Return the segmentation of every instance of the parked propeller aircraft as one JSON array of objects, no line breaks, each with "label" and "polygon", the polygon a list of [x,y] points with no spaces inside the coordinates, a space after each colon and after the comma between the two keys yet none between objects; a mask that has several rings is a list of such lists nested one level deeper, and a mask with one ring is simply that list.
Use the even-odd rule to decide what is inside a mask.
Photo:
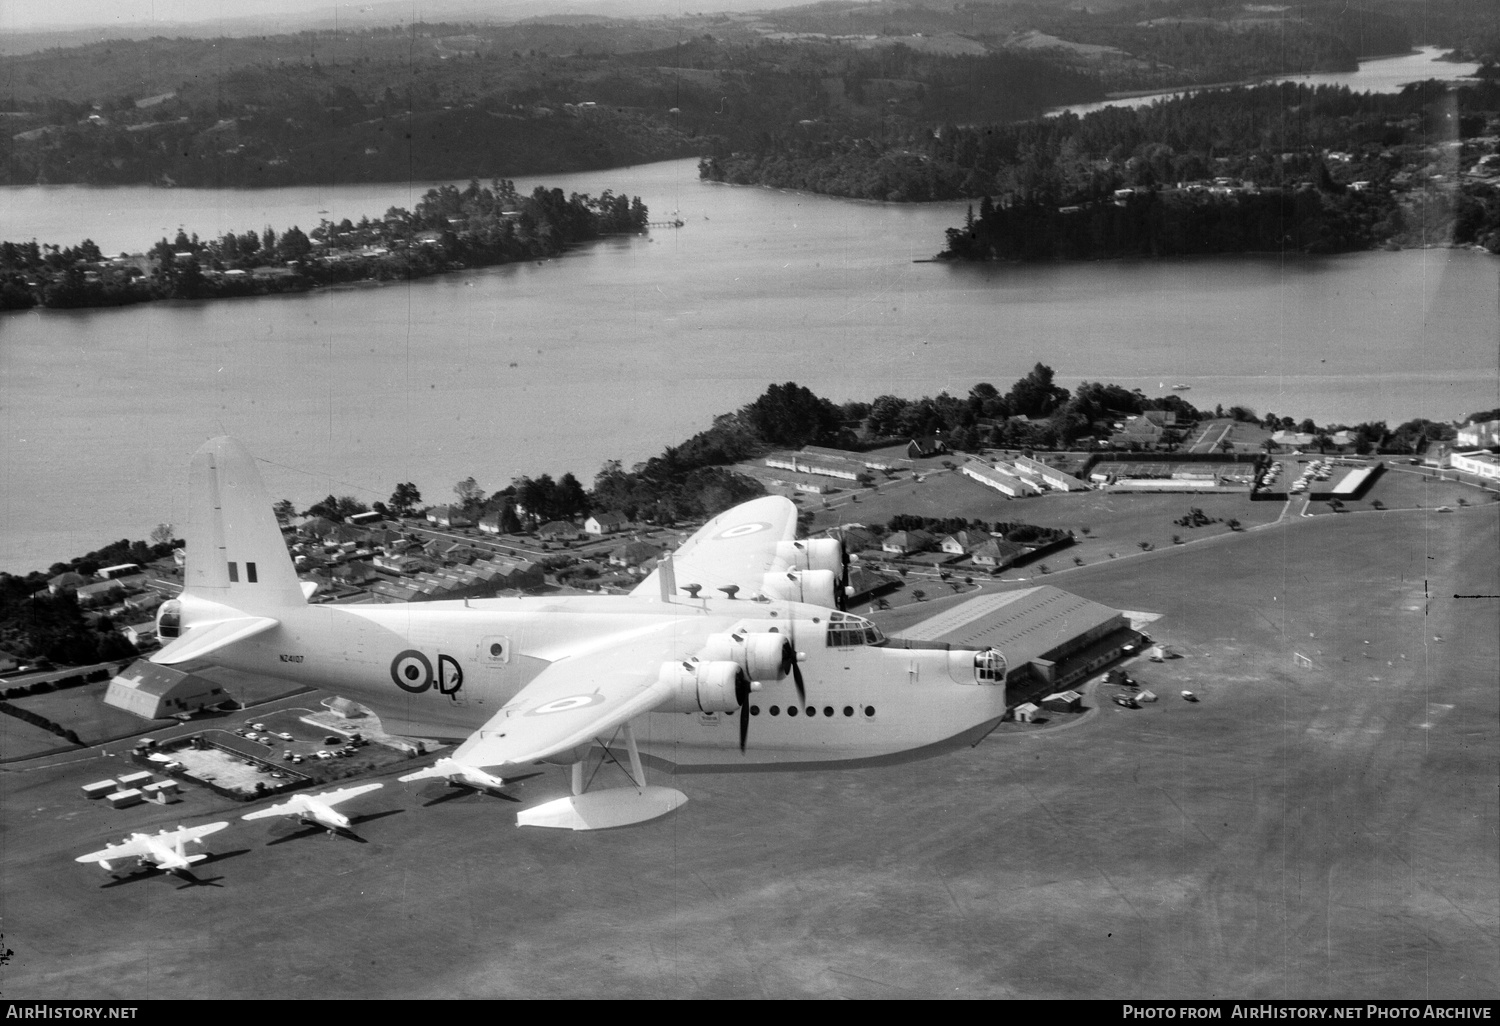
[{"label": "parked propeller aircraft", "polygon": [[382,788],[382,783],[372,783],[312,795],[298,794],[286,801],[242,816],[242,820],[249,821],[272,817],[295,817],[304,824],[322,826],[331,833],[351,830],[351,822],[347,816],[335,811],[333,807],[355,797]]},{"label": "parked propeller aircraft", "polygon": [[108,844],[105,849],[77,857],[75,861],[97,863],[107,871],[114,870],[116,862],[135,857],[140,868],[155,866],[165,871],[184,873],[194,864],[209,857],[207,853],[185,855],[184,846],[188,842],[202,844],[202,838],[228,827],[229,822],[218,822],[196,827],[180,827],[172,832],[162,829],[158,834],[134,833],[118,845]]},{"label": "parked propeller aircraft", "polygon": [[490,774],[475,766],[465,765],[451,758],[445,757],[437,760],[433,765],[398,778],[402,783],[426,779],[442,779],[453,785],[480,790],[498,792],[504,787],[504,779]]},{"label": "parked propeller aircraft", "polygon": [[[572,796],[520,813],[519,823],[590,829],[649,820],[687,801],[679,790],[646,785],[640,751],[677,765],[803,763],[881,756],[983,736],[1004,715],[1006,662],[1000,653],[889,642],[870,621],[838,609],[844,558],[837,539],[795,540],[796,506],[781,496],[754,499],[710,520],[627,596],[544,596],[395,604],[325,605],[308,603],[312,588],[297,579],[252,456],[235,440],[217,437],[200,448],[191,461],[185,590],[157,613],[162,647],[152,661],[189,668],[209,663],[326,688],[370,706],[390,733],[461,741],[452,755],[422,774],[493,787],[538,761],[572,767]],[[584,759],[618,740],[625,744],[633,786],[585,793]]]}]

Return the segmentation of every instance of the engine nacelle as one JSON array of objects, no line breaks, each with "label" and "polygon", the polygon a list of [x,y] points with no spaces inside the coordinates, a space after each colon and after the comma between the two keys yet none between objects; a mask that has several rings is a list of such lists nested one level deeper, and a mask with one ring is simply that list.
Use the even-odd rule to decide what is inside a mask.
[{"label": "engine nacelle", "polygon": [[709,635],[698,656],[705,662],[727,661],[739,667],[751,681],[780,680],[790,671],[791,660],[789,638],[779,633],[739,631]]},{"label": "engine nacelle", "polygon": [[844,555],[841,540],[824,538],[781,542],[777,544],[776,559],[790,570],[821,570],[830,572],[837,578],[842,575],[844,567]]},{"label": "engine nacelle", "polygon": [[773,600],[803,602],[819,605],[828,608],[839,608],[837,597],[837,574],[827,570],[791,570],[768,572],[763,576],[761,592]]},{"label": "engine nacelle", "polygon": [[657,708],[658,711],[715,713],[736,711],[739,707],[736,692],[736,683],[744,672],[737,662],[722,661],[670,662],[662,664],[660,679],[673,686],[673,698]]}]

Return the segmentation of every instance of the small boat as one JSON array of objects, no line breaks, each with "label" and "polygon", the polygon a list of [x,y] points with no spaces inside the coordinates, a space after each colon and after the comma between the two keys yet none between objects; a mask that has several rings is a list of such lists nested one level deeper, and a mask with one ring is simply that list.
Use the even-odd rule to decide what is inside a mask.
[{"label": "small boat", "polygon": [[1190,390],[1191,386],[1186,384],[1179,383],[1172,386],[1172,390],[1181,391]]}]

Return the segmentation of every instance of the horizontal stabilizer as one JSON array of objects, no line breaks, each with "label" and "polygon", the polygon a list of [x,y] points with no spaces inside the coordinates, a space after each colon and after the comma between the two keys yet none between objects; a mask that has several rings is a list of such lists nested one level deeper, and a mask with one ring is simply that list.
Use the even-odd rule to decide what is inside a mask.
[{"label": "horizontal stabilizer", "polygon": [[192,627],[181,637],[170,643],[149,658],[151,662],[168,665],[178,664],[202,658],[221,648],[261,633],[278,625],[278,619],[266,617],[241,617]]}]

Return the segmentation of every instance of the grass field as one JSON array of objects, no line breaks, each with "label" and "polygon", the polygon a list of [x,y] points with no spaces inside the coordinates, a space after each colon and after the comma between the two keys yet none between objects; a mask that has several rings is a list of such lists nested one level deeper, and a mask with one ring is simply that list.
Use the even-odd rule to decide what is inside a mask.
[{"label": "grass field", "polygon": [[173,722],[169,719],[151,721],[103,703],[103,699],[109,683],[104,681],[73,688],[13,700],[15,704],[36,713],[75,731],[86,745],[106,739],[145,733],[157,726]]},{"label": "grass field", "polygon": [[0,760],[11,760],[69,746],[67,741],[49,731],[9,715],[0,715]]},{"label": "grass field", "polygon": [[[120,883],[71,859],[123,831],[226,818],[248,809],[194,792],[181,807],[107,810],[78,796],[77,785],[119,771],[111,759],[0,771],[0,908],[13,958],[4,975],[6,998],[283,997],[945,997],[1493,999],[1500,960],[1500,813],[1493,788],[1500,733],[1498,600],[1455,597],[1500,594],[1500,505],[1435,516],[1420,511],[1305,519],[1087,567],[1057,583],[1100,603],[1163,614],[1152,629],[1184,658],[1131,668],[1163,701],[1135,711],[1104,704],[1064,729],[993,735],[973,748],[891,765],[763,772],[650,771],[652,782],[681,788],[690,801],[673,815],[637,827],[588,834],[515,828],[512,803],[392,781],[404,766],[373,775],[389,785],[368,800],[361,842],[317,837],[278,841],[238,824],[211,839],[199,887],[157,875]],[[527,806],[567,793],[566,773],[553,767],[508,789]],[[1197,705],[1172,696],[1185,687],[1204,697]]]}]

